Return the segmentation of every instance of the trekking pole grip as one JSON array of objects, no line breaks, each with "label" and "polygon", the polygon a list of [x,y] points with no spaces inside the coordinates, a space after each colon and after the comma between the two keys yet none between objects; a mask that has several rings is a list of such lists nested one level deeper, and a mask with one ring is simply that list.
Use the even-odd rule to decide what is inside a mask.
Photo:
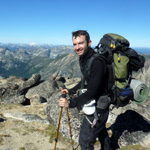
[{"label": "trekking pole grip", "polygon": [[66,98],[66,93],[64,92],[61,96],[62,98]]}]

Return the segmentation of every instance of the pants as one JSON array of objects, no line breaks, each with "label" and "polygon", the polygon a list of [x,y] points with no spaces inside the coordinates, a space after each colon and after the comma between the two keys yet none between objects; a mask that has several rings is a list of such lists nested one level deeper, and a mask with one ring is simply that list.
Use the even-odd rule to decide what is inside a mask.
[{"label": "pants", "polygon": [[[109,112],[108,111],[104,113],[101,113],[99,119],[93,128],[92,128],[90,123],[89,122],[86,117],[83,120],[83,122],[80,130],[79,143],[81,147],[81,150],[94,150],[94,145],[96,141],[97,136],[101,144],[101,150],[111,150],[110,144],[110,140],[105,126],[106,124],[106,120],[107,122]],[[89,115],[91,116],[87,116],[90,121],[93,122],[94,118],[94,115]]]}]

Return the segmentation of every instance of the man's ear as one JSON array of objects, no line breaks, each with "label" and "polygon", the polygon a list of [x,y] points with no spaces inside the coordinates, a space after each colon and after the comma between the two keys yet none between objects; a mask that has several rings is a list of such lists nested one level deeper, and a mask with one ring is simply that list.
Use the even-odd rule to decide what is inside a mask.
[{"label": "man's ear", "polygon": [[92,41],[90,40],[89,39],[88,46],[88,47],[92,47],[91,46]]}]

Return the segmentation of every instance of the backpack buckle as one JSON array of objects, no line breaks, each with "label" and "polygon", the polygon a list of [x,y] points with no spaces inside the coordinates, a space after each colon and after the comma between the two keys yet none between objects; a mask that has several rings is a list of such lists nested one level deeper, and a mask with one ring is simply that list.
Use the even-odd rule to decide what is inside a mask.
[{"label": "backpack buckle", "polygon": [[111,40],[111,42],[110,47],[114,49],[116,48],[115,41]]}]

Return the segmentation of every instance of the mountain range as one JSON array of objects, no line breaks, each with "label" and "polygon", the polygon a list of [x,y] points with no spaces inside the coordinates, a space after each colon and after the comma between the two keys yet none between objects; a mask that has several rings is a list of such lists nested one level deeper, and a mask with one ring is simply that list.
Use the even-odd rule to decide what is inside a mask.
[{"label": "mountain range", "polygon": [[[39,45],[21,44],[0,44],[0,75],[5,77],[12,76],[19,76],[23,77],[28,78],[33,74],[35,73],[39,73],[43,75],[43,79],[48,77],[52,74],[59,71],[59,73],[62,72],[66,72],[66,69],[59,69],[60,66],[64,66],[60,59],[68,55],[72,55],[68,58],[70,61],[75,60],[73,59],[71,60],[69,58],[73,55],[74,55],[72,46],[66,46],[60,45],[62,46],[44,45]],[[72,64],[71,62],[70,65]],[[63,68],[65,67],[60,67]]]},{"label": "mountain range", "polygon": [[[43,80],[48,78],[54,73],[58,73],[64,75],[62,76],[75,77],[79,77],[80,75],[79,65],[77,59],[78,59],[77,55],[73,52],[73,47],[71,46],[62,45],[58,46],[45,44],[46,45],[38,45],[34,43],[24,44],[6,44],[0,43],[0,76],[8,77],[11,76],[16,76],[21,77],[28,78],[33,74],[38,73],[42,76]],[[133,48],[139,53],[144,54],[146,59],[150,60],[150,48]]]},{"label": "mountain range", "polygon": [[150,54],[150,48],[144,47],[146,48],[142,47],[137,47],[133,48],[139,53],[144,54]]}]

